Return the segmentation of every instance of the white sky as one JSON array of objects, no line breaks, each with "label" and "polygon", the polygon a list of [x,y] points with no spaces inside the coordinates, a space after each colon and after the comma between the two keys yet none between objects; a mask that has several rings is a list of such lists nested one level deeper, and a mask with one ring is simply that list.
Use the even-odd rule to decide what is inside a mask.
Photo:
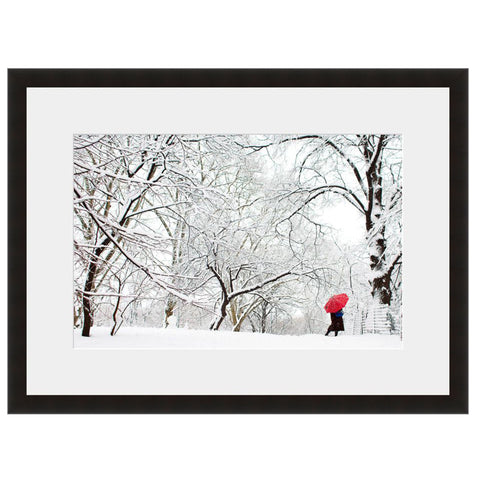
[{"label": "white sky", "polygon": [[365,221],[357,210],[351,205],[341,201],[336,204],[325,208],[318,216],[322,221],[323,223],[331,225],[336,230],[335,235],[342,243],[356,244],[362,240],[365,236]]},{"label": "white sky", "polygon": [[[365,237],[365,220],[355,208],[342,199],[338,198],[333,205],[320,206],[322,202],[318,202],[319,207],[316,211],[316,219],[322,223],[333,227],[336,231],[334,235],[340,242],[352,245],[357,244]],[[298,145],[293,144],[286,149],[281,157],[283,161],[279,161],[279,157],[276,158],[275,166],[273,168],[270,158],[265,155],[264,175],[270,179],[274,178],[280,171],[287,171],[295,162],[296,155],[298,151]]]}]

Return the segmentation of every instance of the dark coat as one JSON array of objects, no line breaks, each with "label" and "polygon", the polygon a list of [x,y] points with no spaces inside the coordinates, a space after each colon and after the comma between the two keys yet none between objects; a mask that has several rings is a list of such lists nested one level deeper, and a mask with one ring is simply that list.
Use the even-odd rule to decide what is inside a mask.
[{"label": "dark coat", "polygon": [[330,313],[331,317],[331,324],[328,329],[330,331],[345,331],[344,326],[343,317],[337,317],[336,318],[335,313]]}]

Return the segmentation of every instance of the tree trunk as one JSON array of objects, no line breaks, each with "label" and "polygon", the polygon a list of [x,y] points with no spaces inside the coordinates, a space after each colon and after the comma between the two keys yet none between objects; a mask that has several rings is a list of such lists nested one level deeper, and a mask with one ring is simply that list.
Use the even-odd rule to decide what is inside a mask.
[{"label": "tree trunk", "polygon": [[236,323],[233,329],[233,332],[240,332],[241,328],[242,322],[237,322],[239,323]]},{"label": "tree trunk", "polygon": [[261,319],[261,327],[260,329],[261,333],[266,333],[266,329],[267,313],[267,309],[266,302],[262,302]]},{"label": "tree trunk", "polygon": [[112,336],[114,336],[118,330],[117,325],[117,315],[119,308],[121,300],[120,294],[121,290],[121,283],[119,283],[119,291],[118,289],[119,296],[117,299],[116,305],[114,311],[112,315],[113,325],[110,334]]},{"label": "tree trunk", "polygon": [[176,303],[176,302],[171,299],[168,299],[164,312],[164,328],[166,328],[170,325],[168,320],[173,314]]},{"label": "tree trunk", "polygon": [[386,305],[390,305],[391,301],[392,292],[391,291],[390,280],[389,275],[385,274],[380,277],[373,278],[372,287],[372,294],[377,301],[381,304]]},{"label": "tree trunk", "polygon": [[381,228],[379,232],[377,233],[370,251],[370,266],[372,274],[372,278],[370,282],[372,288],[371,295],[379,304],[390,305],[391,297],[390,275],[386,271],[385,253],[386,249],[385,232],[385,228]]},{"label": "tree trunk", "polygon": [[84,321],[83,325],[82,336],[86,337],[90,337],[90,329],[93,323],[93,317],[91,309],[91,301],[90,294],[93,290],[94,286],[94,281],[96,274],[98,266],[95,261],[90,261],[86,280],[84,288],[83,297],[83,301]]},{"label": "tree trunk", "polygon": [[76,327],[80,326],[80,319],[82,312],[82,307],[79,307],[78,310],[74,307],[74,328],[78,328]]},{"label": "tree trunk", "polygon": [[[95,250],[93,258],[90,261],[87,272],[87,276],[84,287],[83,298],[84,323],[83,324],[82,336],[89,337],[90,335],[90,329],[93,324],[93,315],[91,307],[91,299],[90,294],[94,289],[95,279],[98,269],[98,259],[103,251],[105,250],[105,246],[100,246]],[[102,242],[107,245],[110,240]]]},{"label": "tree trunk", "polygon": [[222,303],[221,309],[220,311],[219,318],[215,321],[212,322],[210,326],[210,330],[218,330],[220,326],[225,318],[227,314],[227,308],[229,301],[225,298]]},{"label": "tree trunk", "polygon": [[384,208],[383,203],[383,197],[382,174],[381,170],[382,166],[382,157],[384,145],[384,138],[380,135],[376,151],[370,150],[365,150],[365,156],[366,160],[371,162],[371,165],[367,172],[368,194],[368,208],[366,214],[366,225],[367,237],[370,242],[370,266],[372,277],[370,281],[372,298],[380,304],[386,305],[390,305],[391,297],[391,293],[390,278],[386,271],[386,260],[385,256],[386,250],[385,226],[380,224]]}]

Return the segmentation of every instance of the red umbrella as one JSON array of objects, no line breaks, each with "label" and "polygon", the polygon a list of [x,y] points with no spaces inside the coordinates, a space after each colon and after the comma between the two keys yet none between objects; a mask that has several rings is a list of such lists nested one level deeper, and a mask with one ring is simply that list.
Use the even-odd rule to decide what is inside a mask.
[{"label": "red umbrella", "polygon": [[342,293],[342,294],[335,295],[330,298],[327,302],[324,307],[327,313],[333,313],[338,311],[342,309],[347,303],[349,299],[349,298],[346,294]]}]

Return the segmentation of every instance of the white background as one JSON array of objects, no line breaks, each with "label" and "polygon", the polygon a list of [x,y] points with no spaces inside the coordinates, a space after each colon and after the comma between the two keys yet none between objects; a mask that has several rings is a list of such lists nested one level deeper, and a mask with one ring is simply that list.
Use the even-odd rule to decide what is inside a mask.
[{"label": "white background", "polygon": [[[386,2],[366,0],[362,2],[275,1],[231,3],[206,1],[174,2],[64,2],[9,2],[4,6],[0,31],[3,80],[2,110],[6,112],[6,67],[198,67],[470,67],[471,132],[478,132],[478,92],[480,67],[477,49],[478,29],[475,5],[472,1],[442,2],[424,1]],[[1,437],[6,443],[0,468],[12,479],[48,475],[50,479],[151,478],[269,478],[306,478],[367,479],[437,477],[476,478],[477,468],[479,414],[479,349],[471,348],[470,416],[335,416],[6,416],[6,361],[1,373]],[[478,314],[472,311],[470,336],[474,348],[479,335]],[[2,359],[6,359],[6,303],[3,299],[3,326]],[[471,189],[471,211],[478,207],[479,189]],[[470,179],[479,178],[479,161],[471,163]],[[472,217],[471,244],[478,234],[478,220]],[[471,142],[470,158],[479,158],[478,142]],[[6,159],[6,114],[3,118],[3,155]],[[6,211],[6,166],[3,179],[3,215]],[[476,292],[480,286],[475,274],[471,274],[471,292]],[[471,248],[472,265],[478,266],[478,254]],[[339,445],[338,452],[332,453],[332,445]]]},{"label": "white background", "polygon": [[[27,394],[40,394],[449,394],[448,296],[449,279],[448,190],[449,186],[448,89],[66,89],[31,88],[27,94],[27,364]],[[402,350],[337,351],[327,350],[159,350],[93,351],[72,349],[71,313],[72,309],[72,221],[71,194],[73,134],[87,132],[285,133],[381,132],[402,134],[404,151],[403,250],[404,273],[403,292],[404,341]],[[48,313],[49,330],[44,329],[44,317],[37,311],[44,298],[41,284],[52,285],[54,302]],[[425,297],[437,299],[428,308],[428,315],[423,315]],[[46,208],[54,212],[54,222],[45,218]],[[121,375],[112,374],[112,365]],[[48,235],[42,234],[48,224]]]}]

